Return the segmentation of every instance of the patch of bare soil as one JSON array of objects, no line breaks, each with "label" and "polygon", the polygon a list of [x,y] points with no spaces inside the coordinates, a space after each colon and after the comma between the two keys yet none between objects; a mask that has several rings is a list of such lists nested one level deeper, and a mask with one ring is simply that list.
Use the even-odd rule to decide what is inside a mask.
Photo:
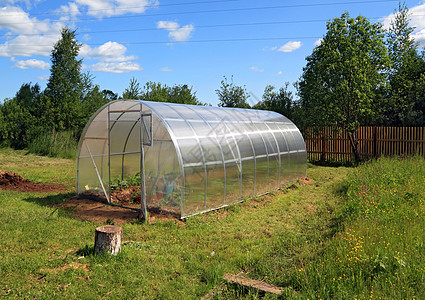
[{"label": "patch of bare soil", "polygon": [[37,192],[42,193],[59,192],[63,192],[67,190],[64,185],[56,184],[50,184],[36,183],[24,178],[18,174],[10,172],[11,171],[0,170],[0,189],[7,190],[19,191],[24,192]]},{"label": "patch of bare soil", "polygon": [[314,180],[308,177],[303,177],[305,178],[300,178],[298,179],[298,183],[301,185],[310,185],[314,183]]},{"label": "patch of bare soil", "polygon": [[[112,223],[116,225],[139,220],[139,212],[125,208],[109,205],[105,203],[91,199],[84,198],[84,195],[82,195],[73,197],[61,204],[55,206],[73,210],[75,219],[88,220],[98,223]],[[162,214],[153,210],[149,210],[149,223],[153,224],[158,221],[173,221],[177,224],[185,225],[185,223],[173,216]],[[138,208],[140,208],[139,204]]]}]

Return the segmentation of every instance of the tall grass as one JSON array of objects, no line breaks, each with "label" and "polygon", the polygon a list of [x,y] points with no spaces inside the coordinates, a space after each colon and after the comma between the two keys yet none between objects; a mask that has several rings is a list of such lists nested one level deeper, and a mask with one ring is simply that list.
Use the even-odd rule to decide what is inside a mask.
[{"label": "tall grass", "polygon": [[369,162],[355,169],[346,184],[345,223],[339,232],[319,251],[314,252],[304,263],[299,262],[291,273],[289,283],[301,291],[303,295],[312,299],[324,298],[351,299],[357,298],[362,299],[416,299],[423,298],[425,294],[425,243],[423,239],[425,224],[425,159],[421,157],[405,158],[406,159],[384,158]]},{"label": "tall grass", "polygon": [[28,150],[31,153],[47,156],[53,157],[68,158],[75,158],[78,145],[76,137],[74,131],[51,131],[49,132],[44,132],[38,135],[29,143]]}]

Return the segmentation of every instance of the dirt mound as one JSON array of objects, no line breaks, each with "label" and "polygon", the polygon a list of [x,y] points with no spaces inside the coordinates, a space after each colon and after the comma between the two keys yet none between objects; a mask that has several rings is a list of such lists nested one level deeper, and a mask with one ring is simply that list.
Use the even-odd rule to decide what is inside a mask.
[{"label": "dirt mound", "polygon": [[29,180],[24,178],[18,174],[10,172],[11,171],[0,170],[0,189],[7,190],[11,190],[25,192],[36,192],[45,193],[66,191],[66,187],[62,185],[56,184],[49,184],[35,183]]},{"label": "dirt mound", "polygon": [[303,177],[305,178],[299,178],[298,183],[301,185],[309,185],[313,184],[314,180],[308,177]]}]

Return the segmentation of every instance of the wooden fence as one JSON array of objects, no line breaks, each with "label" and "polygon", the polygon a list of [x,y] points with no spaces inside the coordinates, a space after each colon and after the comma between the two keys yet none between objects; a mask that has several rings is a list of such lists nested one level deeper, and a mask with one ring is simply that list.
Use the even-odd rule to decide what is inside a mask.
[{"label": "wooden fence", "polygon": [[[358,139],[359,143],[358,148],[361,160],[384,155],[412,155],[416,154],[425,155],[425,127],[379,127],[365,126],[359,128],[358,135]],[[348,162],[355,161],[347,133],[335,127],[324,127],[319,129],[315,128],[308,128],[303,134],[306,144],[309,160],[316,161],[325,161]]]}]

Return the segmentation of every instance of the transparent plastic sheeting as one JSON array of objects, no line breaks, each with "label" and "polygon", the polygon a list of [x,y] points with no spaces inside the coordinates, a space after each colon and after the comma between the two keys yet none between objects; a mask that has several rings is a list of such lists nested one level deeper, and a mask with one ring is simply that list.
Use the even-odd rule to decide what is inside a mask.
[{"label": "transparent plastic sheeting", "polygon": [[[108,193],[111,182],[117,179],[123,180],[141,173],[141,146],[144,151],[144,167],[147,207],[155,207],[177,214],[182,218],[221,207],[241,201],[245,197],[262,194],[294,181],[298,178],[305,176],[307,156],[304,140],[299,130],[289,119],[275,112],[249,109],[225,108],[130,100],[117,100],[106,105],[96,112],[84,129],[79,145],[78,162],[78,193],[90,192]],[[145,122],[140,121],[142,115]]]}]

